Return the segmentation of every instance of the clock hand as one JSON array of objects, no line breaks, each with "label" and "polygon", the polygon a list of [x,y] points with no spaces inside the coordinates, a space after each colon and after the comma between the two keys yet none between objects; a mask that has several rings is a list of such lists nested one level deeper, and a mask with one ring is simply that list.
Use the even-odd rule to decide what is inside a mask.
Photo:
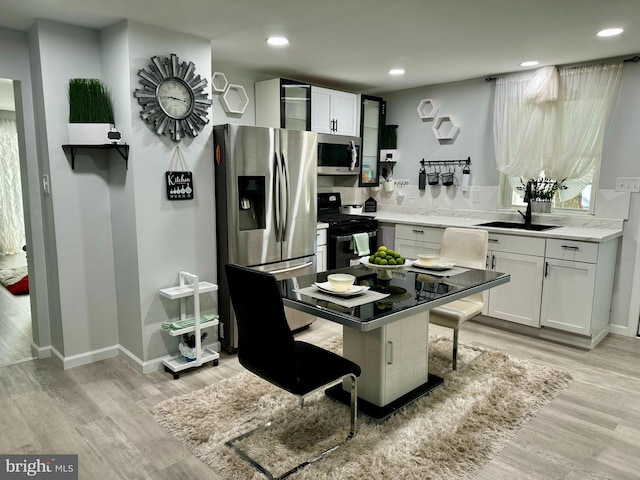
[{"label": "clock hand", "polygon": [[165,99],[170,99],[180,101],[184,103],[188,103],[187,102],[186,100],[171,96],[161,96],[159,97]]}]

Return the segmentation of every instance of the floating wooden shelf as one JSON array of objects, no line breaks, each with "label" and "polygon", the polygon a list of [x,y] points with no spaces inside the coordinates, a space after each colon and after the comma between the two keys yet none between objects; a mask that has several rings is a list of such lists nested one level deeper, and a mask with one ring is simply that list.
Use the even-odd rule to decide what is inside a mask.
[{"label": "floating wooden shelf", "polygon": [[72,169],[75,169],[75,158],[77,150],[91,149],[108,150],[116,150],[125,161],[125,166],[128,170],[128,161],[129,145],[111,144],[100,144],[96,145],[78,144],[68,144],[66,145],[62,145],[64,152],[71,155],[72,165]]}]

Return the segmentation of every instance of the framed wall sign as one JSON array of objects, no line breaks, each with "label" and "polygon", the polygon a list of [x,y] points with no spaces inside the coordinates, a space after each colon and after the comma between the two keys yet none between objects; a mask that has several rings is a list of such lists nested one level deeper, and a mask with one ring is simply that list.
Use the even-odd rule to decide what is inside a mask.
[{"label": "framed wall sign", "polygon": [[169,169],[165,173],[166,190],[168,200],[192,200],[194,197],[194,186],[192,172],[190,172],[179,147],[176,147],[173,154]]},{"label": "framed wall sign", "polygon": [[194,197],[194,193],[192,172],[186,171],[168,171],[165,173],[166,177],[167,198],[170,200],[192,200]]}]

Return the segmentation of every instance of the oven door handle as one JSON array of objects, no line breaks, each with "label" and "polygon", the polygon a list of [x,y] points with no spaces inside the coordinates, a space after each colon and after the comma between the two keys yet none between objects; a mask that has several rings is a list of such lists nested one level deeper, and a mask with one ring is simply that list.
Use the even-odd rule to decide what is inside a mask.
[{"label": "oven door handle", "polygon": [[[353,237],[352,235],[340,235],[331,238],[335,238],[336,242],[338,242],[351,241]],[[367,233],[369,237],[373,237],[377,235],[378,231],[379,230],[375,230],[373,231],[365,232],[363,233]]]}]

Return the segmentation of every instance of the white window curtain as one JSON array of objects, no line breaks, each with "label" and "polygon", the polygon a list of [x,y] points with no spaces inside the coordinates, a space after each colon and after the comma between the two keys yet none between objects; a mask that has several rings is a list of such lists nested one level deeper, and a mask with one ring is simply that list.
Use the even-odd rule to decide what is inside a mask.
[{"label": "white window curtain", "polygon": [[618,93],[623,67],[622,62],[614,64],[596,65],[573,68],[564,68],[560,70],[560,89],[558,101],[561,107],[558,111],[558,129],[554,154],[543,167],[547,176],[557,179],[578,179],[588,174],[600,163],[605,134],[611,119]]},{"label": "white window curtain", "polygon": [[496,85],[494,112],[494,140],[497,169],[510,177],[537,178],[543,172],[545,176],[559,180],[565,179],[568,186],[575,184],[571,191],[575,190],[588,181],[601,160],[603,141],[615,104],[622,72],[622,62],[606,64],[561,68],[557,74],[554,66],[544,67],[535,71],[505,76],[498,79]]},{"label": "white window curtain", "polygon": [[555,67],[544,67],[539,70],[504,76],[497,79],[496,84],[494,112],[494,143],[497,167],[499,171],[511,177],[537,178],[553,152],[553,137],[556,130],[556,109],[557,89],[553,91],[553,80],[558,78]]},{"label": "white window curtain", "polygon": [[6,119],[0,119],[0,255],[13,254],[20,252],[25,244],[24,221],[18,147],[16,124],[14,120]]}]

